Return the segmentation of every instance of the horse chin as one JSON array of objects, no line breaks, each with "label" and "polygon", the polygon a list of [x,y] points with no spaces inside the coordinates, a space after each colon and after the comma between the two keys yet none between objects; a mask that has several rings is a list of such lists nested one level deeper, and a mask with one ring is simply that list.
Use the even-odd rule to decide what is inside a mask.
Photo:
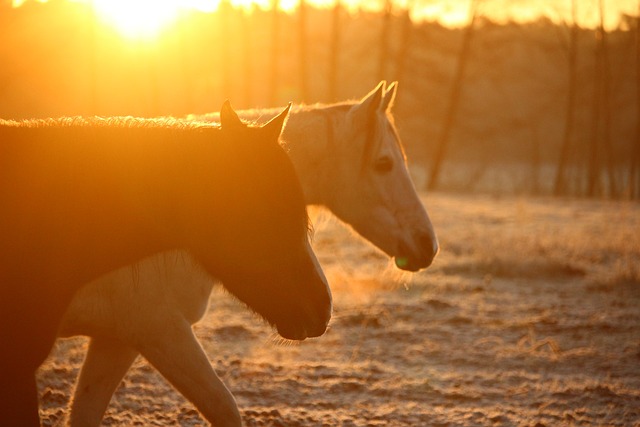
[{"label": "horse chin", "polygon": [[295,330],[289,328],[277,326],[276,327],[279,335],[284,338],[289,340],[302,341],[309,337],[309,336],[304,328],[298,328]]},{"label": "horse chin", "polygon": [[418,260],[414,258],[403,256],[394,256],[394,262],[397,268],[404,271],[417,272],[421,270],[430,266],[431,262],[426,262],[423,260]]},{"label": "horse chin", "polygon": [[420,270],[425,269],[431,265],[439,250],[437,243],[434,244],[432,239],[428,237],[422,237],[424,238],[417,240],[423,244],[418,246],[417,250],[412,250],[411,246],[404,242],[400,242],[398,250],[399,254],[394,256],[394,262],[397,268],[411,272],[416,272]]},{"label": "horse chin", "polygon": [[279,335],[286,339],[300,341],[304,340],[307,338],[314,338],[323,335],[326,331],[327,327],[327,323],[319,322],[314,322],[313,324],[303,325],[299,323],[295,325],[287,324],[276,324],[276,328]]}]

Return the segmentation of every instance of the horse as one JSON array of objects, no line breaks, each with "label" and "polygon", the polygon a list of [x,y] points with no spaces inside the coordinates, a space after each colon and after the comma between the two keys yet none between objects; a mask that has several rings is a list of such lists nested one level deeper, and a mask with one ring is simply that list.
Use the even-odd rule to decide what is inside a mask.
[{"label": "horse", "polygon": [[[113,393],[137,356],[141,354],[185,396],[193,403],[208,421],[217,426],[239,426],[237,419],[228,417],[219,408],[235,406],[235,400],[215,373],[190,327],[205,314],[213,284],[203,278],[194,262],[184,254],[173,252],[147,259],[137,265],[134,276],[127,268],[110,274],[80,290],[68,310],[60,330],[60,336],[91,335],[89,347],[75,390],[70,418],[71,425],[99,425]],[[398,268],[413,270],[428,267],[439,249],[432,225],[409,177],[403,148],[394,125],[391,109],[397,90],[397,83],[382,83],[360,100],[328,105],[298,106],[293,109],[283,133],[283,139],[302,185],[306,204],[323,204],[366,238],[395,258]],[[259,122],[277,110],[242,110],[239,115],[248,120]],[[218,121],[218,114],[187,117],[199,121]],[[163,332],[171,324],[171,337]],[[137,286],[129,286],[135,278]]]},{"label": "horse", "polygon": [[[75,291],[93,279],[154,254],[179,249],[187,251],[209,275],[222,281],[228,290],[274,326],[283,337],[296,340],[323,335],[331,315],[332,304],[328,285],[309,243],[309,223],[303,193],[293,165],[278,142],[289,108],[261,127],[244,125],[227,101],[221,109],[221,126],[166,119],[105,118],[75,118],[0,122],[0,245],[0,417],[14,425],[39,425],[34,371],[46,356],[57,333],[57,327]],[[174,324],[166,324],[168,335]]]},{"label": "horse", "polygon": [[[399,269],[413,272],[429,267],[439,250],[438,241],[429,217],[416,191],[408,171],[406,156],[391,112],[399,85],[395,81],[388,86],[382,81],[362,99],[327,105],[298,106],[294,108],[283,132],[283,140],[301,181],[307,204],[324,206],[358,233],[392,258]],[[272,114],[274,109],[243,111],[239,113],[243,119],[259,123]],[[215,113],[200,115],[189,115],[190,120],[217,121],[220,117]]]}]

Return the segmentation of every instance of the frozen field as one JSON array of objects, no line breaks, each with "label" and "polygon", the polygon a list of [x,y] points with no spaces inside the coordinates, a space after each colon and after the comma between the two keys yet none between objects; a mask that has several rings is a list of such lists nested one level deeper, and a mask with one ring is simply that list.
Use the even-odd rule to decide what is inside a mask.
[{"label": "frozen field", "polygon": [[[620,202],[433,194],[424,198],[440,239],[442,251],[430,270],[413,275],[397,273],[382,254],[322,213],[317,215],[314,244],[334,293],[334,316],[329,330],[323,337],[298,343],[281,342],[269,327],[218,287],[213,291],[209,313],[194,327],[216,370],[237,398],[246,426],[640,426],[640,205]],[[141,358],[116,392],[103,423],[107,425],[206,425],[195,409]],[[63,421],[86,346],[86,338],[61,339],[39,373],[41,415],[48,426]]]}]

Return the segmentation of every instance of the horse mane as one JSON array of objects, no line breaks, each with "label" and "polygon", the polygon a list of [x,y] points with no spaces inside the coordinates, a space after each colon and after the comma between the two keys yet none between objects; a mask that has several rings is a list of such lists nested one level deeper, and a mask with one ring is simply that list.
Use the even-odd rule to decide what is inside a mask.
[{"label": "horse mane", "polygon": [[149,118],[144,118],[129,116],[124,116],[104,117],[98,116],[90,117],[73,116],[69,117],[36,119],[16,120],[4,120],[0,119],[0,126],[19,128],[95,128],[130,129],[161,129],[192,130],[206,128],[219,128],[218,124],[199,121],[192,121],[171,117]]},{"label": "horse mane", "polygon": [[[349,109],[362,101],[354,99],[332,103],[295,104],[290,111],[294,115],[322,115],[330,129],[329,134],[330,141],[332,141],[332,134],[333,118],[341,116],[347,113]],[[384,131],[385,122],[375,119],[365,124],[365,141],[361,157],[361,167],[363,170],[379,149],[381,138],[379,137]],[[271,117],[280,111],[280,107],[274,108],[256,108],[241,111],[241,118],[251,125],[257,125],[264,123],[265,119]],[[398,133],[393,115],[389,109],[384,113],[394,136],[394,141],[404,160],[406,163],[406,153]],[[205,114],[191,114],[185,117],[188,120],[211,122],[219,121],[219,113],[207,113]],[[285,137],[282,141],[283,148],[288,151],[288,142]],[[336,148],[330,143],[330,149]]]},{"label": "horse mane", "polygon": [[[365,125],[365,133],[366,137],[362,155],[362,168],[364,168],[378,150],[382,139],[380,136],[384,131],[385,121],[378,120],[377,115]],[[325,115],[328,119],[334,116],[345,114],[351,108],[355,105],[359,104],[360,100],[351,100],[328,104],[322,104],[320,103],[308,105],[300,105],[292,111],[296,113],[320,113]],[[406,154],[395,124],[395,119],[391,112],[387,110],[384,114],[389,124],[394,137],[393,139],[404,160],[406,161]]]},{"label": "horse mane", "polygon": [[[332,117],[335,113],[344,114],[355,105],[359,104],[360,100],[349,100],[328,104],[321,103],[309,104],[307,105],[303,104],[295,106],[292,110],[293,113],[321,113]],[[382,131],[381,126],[383,122],[374,119],[374,123],[366,123],[366,140],[363,152],[363,162],[371,158],[378,148],[378,143],[380,139],[375,136]],[[391,127],[393,133],[395,137],[394,140],[403,157],[406,161],[406,156],[404,148],[396,128],[394,117],[391,112],[387,110],[385,116]]]}]

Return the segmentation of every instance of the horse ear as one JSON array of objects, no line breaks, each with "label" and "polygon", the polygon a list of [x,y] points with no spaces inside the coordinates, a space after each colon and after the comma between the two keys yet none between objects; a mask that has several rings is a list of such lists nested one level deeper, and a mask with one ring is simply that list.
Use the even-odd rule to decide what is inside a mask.
[{"label": "horse ear", "polygon": [[277,141],[281,134],[284,126],[288,117],[292,105],[291,101],[284,110],[279,114],[263,126],[263,129],[269,133],[269,137]]},{"label": "horse ear", "polygon": [[397,81],[390,84],[387,88],[383,97],[380,107],[382,111],[388,111],[393,105],[395,98],[398,85]]},{"label": "horse ear", "polygon": [[231,105],[229,100],[226,100],[221,108],[220,119],[222,129],[236,128],[245,126],[236,113]]},{"label": "horse ear", "polygon": [[352,107],[351,113],[359,116],[362,114],[365,120],[369,117],[373,116],[378,109],[380,105],[385,88],[386,83],[385,81],[381,81],[374,90],[373,90],[362,99],[359,103]]}]

